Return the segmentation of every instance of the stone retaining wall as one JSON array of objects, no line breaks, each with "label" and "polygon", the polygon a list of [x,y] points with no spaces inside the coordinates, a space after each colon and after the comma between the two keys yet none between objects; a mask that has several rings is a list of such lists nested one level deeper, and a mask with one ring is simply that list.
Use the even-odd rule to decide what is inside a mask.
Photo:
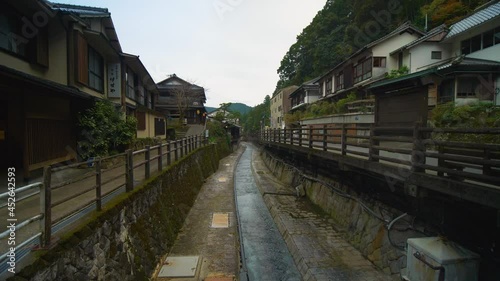
[{"label": "stone retaining wall", "polygon": [[149,280],[160,258],[169,251],[205,179],[218,169],[219,160],[230,152],[223,144],[198,149],[131,192],[114,199],[105,206],[101,212],[95,213],[71,232],[62,237],[53,249],[36,252],[36,261],[7,280]]},{"label": "stone retaining wall", "polygon": [[[387,273],[398,277],[402,268],[406,268],[406,257],[405,252],[391,245],[388,234],[387,224],[365,210],[358,201],[342,196],[335,192],[331,188],[314,181],[305,179],[299,187],[299,193],[307,197],[331,217],[335,222],[337,230],[342,233],[345,239],[358,250],[377,267]],[[268,167],[280,181],[293,187],[297,186],[300,182],[298,173],[294,170],[290,169],[279,160],[272,157],[264,151],[262,157]],[[372,210],[380,217],[384,217],[387,222],[403,214],[397,210],[378,202],[364,198],[363,203]],[[412,231],[402,231],[390,230],[391,240],[396,244],[403,245],[408,237],[420,237],[419,233]],[[348,187],[343,185],[331,178],[320,177],[321,180],[350,196],[354,198],[360,198],[361,196]],[[394,229],[398,225],[410,225],[412,217],[406,217],[395,224]]]}]

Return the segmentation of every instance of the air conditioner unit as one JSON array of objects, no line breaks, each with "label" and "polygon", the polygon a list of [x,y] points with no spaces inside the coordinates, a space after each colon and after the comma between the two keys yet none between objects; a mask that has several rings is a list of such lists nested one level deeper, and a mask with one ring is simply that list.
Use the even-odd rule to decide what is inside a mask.
[{"label": "air conditioner unit", "polygon": [[407,240],[407,268],[402,274],[403,280],[412,281],[477,281],[480,257],[477,253],[472,252],[453,242],[440,237],[428,237],[426,238],[413,238]]}]

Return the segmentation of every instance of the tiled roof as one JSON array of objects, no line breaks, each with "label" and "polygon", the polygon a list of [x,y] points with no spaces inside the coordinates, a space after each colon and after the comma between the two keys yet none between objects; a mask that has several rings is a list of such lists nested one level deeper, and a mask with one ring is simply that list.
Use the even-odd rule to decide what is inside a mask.
[{"label": "tiled roof", "polygon": [[68,4],[54,3],[47,1],[52,7],[55,10],[68,13],[76,14],[80,16],[110,16],[108,9],[104,8],[91,7],[85,6],[74,5]]},{"label": "tiled roof", "polygon": [[468,57],[460,56],[450,62],[443,64],[436,69],[440,70],[453,66],[487,66],[500,67],[500,62],[488,60],[472,58]]},{"label": "tiled roof", "polygon": [[478,11],[454,24],[450,27],[450,31],[445,39],[448,39],[468,30],[469,29],[484,23],[500,16],[500,2],[497,2],[488,6],[483,9]]}]

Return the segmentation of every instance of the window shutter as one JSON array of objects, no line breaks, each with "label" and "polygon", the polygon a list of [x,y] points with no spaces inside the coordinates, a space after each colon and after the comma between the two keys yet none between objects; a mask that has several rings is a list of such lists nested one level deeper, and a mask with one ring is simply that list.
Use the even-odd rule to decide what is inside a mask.
[{"label": "window shutter", "polygon": [[36,62],[41,65],[47,67],[49,67],[49,51],[48,36],[48,32],[47,28],[42,28],[44,29],[40,29],[37,38],[37,47]]},{"label": "window shutter", "polygon": [[76,31],[75,41],[76,51],[76,66],[75,64],[76,72],[76,78],[77,82],[88,85],[88,46],[86,41],[80,32]]},{"label": "window shutter", "polygon": [[137,112],[136,114],[137,122],[138,120],[137,126],[137,130],[146,130],[146,116],[145,112]]}]

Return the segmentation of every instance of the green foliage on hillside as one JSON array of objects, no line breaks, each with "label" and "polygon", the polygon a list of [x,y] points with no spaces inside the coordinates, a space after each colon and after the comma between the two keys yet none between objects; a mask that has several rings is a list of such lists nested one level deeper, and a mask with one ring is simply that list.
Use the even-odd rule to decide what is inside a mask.
[{"label": "green foliage on hillside", "polygon": [[[228,107],[228,111],[233,112],[238,112],[242,115],[246,114],[253,108],[243,103],[230,103],[232,104]],[[209,112],[209,113],[219,108],[210,107],[206,107],[207,112]]]},{"label": "green foliage on hillside", "polygon": [[410,1],[386,0],[327,0],[323,9],[316,15],[311,23],[297,37],[297,42],[293,44],[283,58],[277,71],[280,78],[276,86],[276,91],[290,85],[299,85],[308,80],[323,74],[344,60],[351,54],[368,43],[377,39],[388,33],[398,26],[406,21],[410,21],[415,25],[423,29],[425,25],[425,15],[428,15],[429,28],[435,27],[443,23],[452,24],[480,5],[488,1],[482,0],[459,1],[455,0],[416,0]]},{"label": "green foliage on hillside", "polygon": [[253,135],[257,134],[260,130],[261,126],[270,126],[270,97],[271,96],[267,95],[262,103],[256,106],[249,112],[241,117],[241,122],[243,129],[244,134],[249,135]]}]

